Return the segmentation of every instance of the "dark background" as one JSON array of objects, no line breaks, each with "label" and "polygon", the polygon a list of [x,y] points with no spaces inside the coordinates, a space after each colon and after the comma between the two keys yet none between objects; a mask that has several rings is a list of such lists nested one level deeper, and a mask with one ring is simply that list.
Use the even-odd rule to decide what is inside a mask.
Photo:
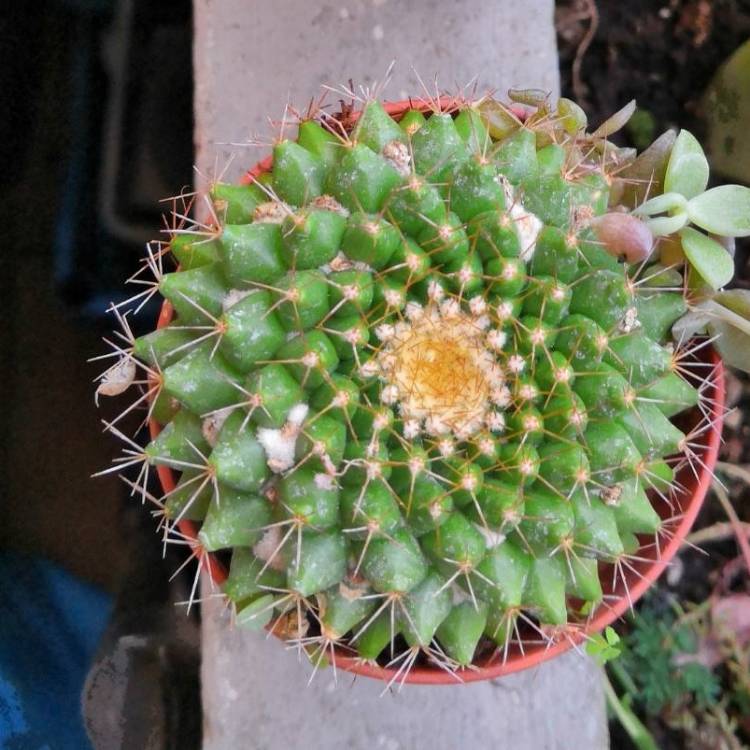
[{"label": "dark background", "polygon": [[[38,746],[83,750],[79,695],[92,653],[96,653],[82,706],[97,748],[198,748],[201,735],[197,617],[175,607],[194,571],[172,583],[168,580],[185,556],[172,551],[163,559],[153,520],[114,475],[91,480],[90,475],[109,466],[121,448],[113,437],[101,435],[100,419],[114,417],[119,407],[109,399],[100,412],[95,408],[93,379],[108,363],[86,361],[108,350],[101,340],[114,326],[105,308],[124,296],[123,281],[137,269],[145,242],[160,230],[160,199],[192,183],[192,8],[189,0],[45,0],[4,4],[0,19],[0,140],[3,156],[0,183],[4,221],[0,295],[0,562],[21,568],[30,580],[44,558],[111,595],[102,614],[76,610],[65,613],[93,642],[74,655],[59,649],[64,617],[55,617],[54,606],[71,608],[65,588],[48,589],[49,571],[37,582],[0,599],[0,625],[4,607],[11,607],[0,637],[16,639],[22,662],[0,664],[0,687],[20,671],[25,715]],[[29,748],[32,735],[7,737],[0,730],[0,747]],[[157,302],[139,316],[138,325],[153,328]],[[80,675],[63,682],[62,674],[78,658]],[[99,642],[100,625],[86,629],[85,618],[99,622],[112,612]],[[62,689],[59,708],[46,702],[47,694]],[[143,415],[135,415],[122,429],[131,435]],[[47,606],[50,616],[34,619]],[[27,591],[29,606],[18,604]]]},{"label": "dark background", "polygon": [[[123,293],[123,280],[135,270],[144,245],[160,227],[159,199],[192,180],[192,88],[190,3],[174,0],[164,2],[73,0],[16,4],[0,18],[0,87],[4,101],[0,138],[5,156],[0,178],[6,224],[0,291],[2,306],[0,385],[4,412],[1,427],[3,501],[0,505],[0,545],[41,554],[66,566],[71,571],[114,592],[126,568],[128,533],[123,533],[124,493],[115,478],[89,479],[90,474],[109,465],[117,448],[114,440],[101,437],[91,381],[104,367],[85,360],[106,350],[100,339],[112,326],[104,310]],[[139,317],[147,327],[153,320],[153,309]]]}]

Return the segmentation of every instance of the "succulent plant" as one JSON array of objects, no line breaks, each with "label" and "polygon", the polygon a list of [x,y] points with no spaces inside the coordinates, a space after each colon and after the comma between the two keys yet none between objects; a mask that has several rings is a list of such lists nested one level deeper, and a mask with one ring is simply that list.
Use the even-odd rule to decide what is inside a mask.
[{"label": "succulent plant", "polygon": [[[337,653],[407,668],[424,658],[452,671],[471,665],[478,653],[507,648],[523,629],[541,638],[582,625],[603,600],[600,569],[604,563],[621,571],[642,544],[636,536],[666,533],[657,505],[670,502],[676,464],[690,459],[695,431],[686,436],[670,418],[701,403],[701,383],[687,365],[694,348],[673,344],[669,329],[688,310],[689,290],[679,269],[658,264],[653,228],[626,207],[635,154],[606,140],[628,115],[626,110],[589,135],[581,108],[564,98],[554,108],[534,91],[512,93],[519,106],[493,100],[435,99],[392,117],[375,97],[361,102],[361,115],[319,113],[299,121],[297,138],[279,137],[273,146],[273,167],[238,186],[215,181],[203,195],[184,196],[167,242],[149,245],[144,270],[154,275],[139,295],[113,309],[123,329],[97,393],[111,396],[139,384],[139,403],[163,428],[144,449],[119,431],[119,417],[106,425],[127,444],[113,470],[140,469],[132,491],[157,505],[167,537],[183,519],[198,522],[200,548],[228,556],[230,573],[223,587],[241,625],[270,628],[308,651],[316,663]],[[169,324],[135,339],[128,316],[158,291],[172,306]],[[147,488],[148,468],[164,466],[180,474],[176,487],[157,498]],[[655,206],[651,199],[644,213],[683,207],[688,199]]]}]

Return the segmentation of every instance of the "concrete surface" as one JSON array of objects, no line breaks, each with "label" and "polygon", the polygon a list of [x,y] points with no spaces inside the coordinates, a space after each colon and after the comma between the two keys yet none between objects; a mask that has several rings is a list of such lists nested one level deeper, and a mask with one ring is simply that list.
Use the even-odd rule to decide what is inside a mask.
[{"label": "concrete surface", "polygon": [[204,750],[300,748],[338,750],[604,750],[609,746],[601,687],[596,668],[580,654],[571,652],[542,666],[490,682],[441,687],[405,685],[401,691],[381,695],[385,683],[340,672],[335,684],[331,670],[319,671],[309,687],[307,683],[313,669],[305,658],[300,663],[294,650],[286,650],[278,640],[232,627],[220,599],[213,598],[203,603],[203,654]]},{"label": "concrete surface", "polygon": [[[313,97],[319,97],[321,84],[338,85],[353,79],[356,85],[372,85],[375,80],[382,80],[392,60],[397,61],[390,84],[384,92],[387,99],[399,99],[423,93],[413,67],[432,91],[436,75],[441,88],[455,90],[476,78],[481,91],[491,87],[503,93],[512,87],[536,87],[558,94],[559,84],[552,0],[330,0],[195,0],[195,104],[197,161],[210,171],[216,159],[221,169],[233,152],[236,158],[226,176],[237,177],[243,164],[256,162],[257,148],[238,149],[215,144],[243,142],[256,133],[268,138],[272,132],[266,118],[281,119],[287,100],[304,109]],[[336,103],[337,97],[329,93],[327,101]]]},{"label": "concrete surface", "polygon": [[[490,86],[501,92],[516,86],[542,88],[557,94],[559,85],[551,0],[338,0],[329,3],[318,0],[195,0],[196,149],[199,171],[207,176],[230,163],[224,179],[234,179],[267,152],[252,148],[234,148],[223,144],[245,141],[251,134],[273,135],[266,117],[280,118],[287,100],[303,108],[320,93],[320,83],[338,84],[351,78],[366,86],[383,77],[392,59],[397,64],[384,98],[395,99],[422,92],[412,66],[430,86],[437,76],[442,88],[457,88],[477,76],[480,90]],[[574,653],[525,673],[494,682],[442,688],[407,686],[399,695],[380,698],[382,683],[343,675],[335,687],[329,674],[318,675],[312,687],[305,687],[310,669],[273,639],[231,628],[217,598],[204,601],[202,677],[206,750],[286,748],[449,750],[460,747],[524,750],[602,750],[609,746],[602,688],[596,666]]]}]

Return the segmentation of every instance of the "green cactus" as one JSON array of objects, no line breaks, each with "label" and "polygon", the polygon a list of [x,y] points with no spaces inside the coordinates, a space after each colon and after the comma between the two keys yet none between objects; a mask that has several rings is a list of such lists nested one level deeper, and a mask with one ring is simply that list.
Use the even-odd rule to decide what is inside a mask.
[{"label": "green cactus", "polygon": [[[331,117],[301,121],[298,139],[275,143],[273,171],[245,186],[214,184],[208,195],[213,204],[212,222],[185,227],[147,263],[157,278],[145,297],[158,290],[176,311],[169,326],[136,339],[128,333],[98,391],[117,394],[134,380],[134,366],[147,374],[150,415],[170,420],[142,454],[130,441],[119,467],[164,465],[183,473],[177,489],[162,499],[168,529],[183,517],[204,522],[198,538],[206,550],[232,550],[229,579],[223,587],[244,626],[273,626],[322,660],[338,646],[360,659],[410,667],[420,654],[454,670],[516,638],[518,616],[545,635],[583,621],[604,599],[597,570],[603,565],[627,563],[636,534],[659,534],[662,521],[652,506],[670,493],[671,456],[689,453],[689,439],[668,419],[699,402],[699,389],[682,377],[684,363],[667,338],[670,326],[685,310],[684,297],[669,274],[667,283],[652,282],[653,238],[643,222],[627,213],[609,212],[602,232],[597,222],[618,199],[608,193],[620,167],[617,150],[585,131],[585,116],[563,99],[556,114],[543,102],[521,122],[504,104],[488,99],[402,113],[399,124],[376,99],[367,101],[356,125],[333,127]],[[175,256],[176,270],[163,274],[162,255]],[[399,633],[410,650],[393,653]]]}]

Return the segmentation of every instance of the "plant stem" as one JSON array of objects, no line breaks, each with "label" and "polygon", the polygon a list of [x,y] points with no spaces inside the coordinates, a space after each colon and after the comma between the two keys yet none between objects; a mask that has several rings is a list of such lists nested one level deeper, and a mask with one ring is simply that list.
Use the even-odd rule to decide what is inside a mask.
[{"label": "plant stem", "polygon": [[[686,541],[690,543],[698,546],[705,543],[722,541],[735,534],[735,528],[729,521],[724,522],[719,522],[691,533],[686,537]],[[744,530],[745,536],[750,537],[750,523],[745,522],[741,522],[741,525]]]},{"label": "plant stem", "polygon": [[750,468],[740,464],[733,464],[725,462],[717,462],[717,468],[732,478],[742,481],[750,487]]},{"label": "plant stem", "polygon": [[617,659],[610,661],[607,665],[607,669],[615,676],[621,687],[624,691],[632,696],[636,696],[638,693],[638,688],[631,676],[621,663]]},{"label": "plant stem", "polygon": [[712,486],[735,531],[735,535],[739,546],[745,561],[748,572],[750,572],[750,544],[744,533],[742,523],[732,505],[729,496],[719,482],[714,481]]},{"label": "plant stem", "polygon": [[653,737],[646,727],[627,704],[621,701],[605,673],[604,678],[604,689],[608,704],[638,750],[659,750]]}]

